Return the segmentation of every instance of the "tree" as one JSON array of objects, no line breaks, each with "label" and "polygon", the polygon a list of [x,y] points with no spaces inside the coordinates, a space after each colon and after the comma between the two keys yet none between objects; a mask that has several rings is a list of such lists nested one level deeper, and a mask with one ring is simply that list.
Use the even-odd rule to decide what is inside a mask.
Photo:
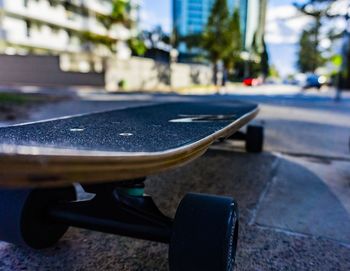
[{"label": "tree", "polygon": [[158,48],[163,45],[167,45],[170,46],[171,42],[171,37],[166,33],[164,31],[160,25],[156,26],[156,27],[149,31],[143,31],[141,35],[142,40],[146,43],[149,48]]},{"label": "tree", "polygon": [[228,25],[225,30],[226,30],[223,37],[224,41],[222,45],[223,45],[223,57],[222,59],[224,68],[223,73],[223,78],[222,85],[225,86],[228,75],[228,73],[232,71],[240,58],[240,54],[242,47],[242,43],[240,29],[240,25],[239,10],[235,9],[229,21],[228,20]]},{"label": "tree", "polygon": [[245,67],[244,66],[245,71],[245,73],[244,71],[245,76],[254,77],[262,76],[263,80],[265,80],[269,75],[270,70],[269,61],[269,57],[266,44],[264,37],[264,35],[261,39],[261,46],[258,45],[257,37],[257,33],[256,32],[253,38],[252,44],[250,52],[251,55],[249,60],[246,60]]},{"label": "tree", "polygon": [[213,5],[208,21],[203,33],[194,33],[185,37],[177,37],[177,42],[185,42],[188,48],[203,48],[206,52],[206,57],[213,63],[213,80],[215,85],[217,85],[218,64],[222,61],[224,74],[222,82],[224,86],[227,76],[227,72],[232,72],[236,66],[240,66],[241,59],[240,55],[242,48],[242,39],[240,29],[240,19],[239,10],[235,9],[231,15],[228,8],[227,0],[216,0]]},{"label": "tree", "polygon": [[138,56],[142,56],[146,53],[147,49],[147,48],[145,44],[141,39],[137,38],[132,38],[128,40],[128,45],[132,52],[134,54]]},{"label": "tree", "polygon": [[301,4],[295,2],[294,5],[297,9],[306,15],[314,17],[317,21],[317,18],[321,23],[321,19],[324,17],[330,18],[336,16],[330,12],[332,5],[335,1],[333,0],[308,0]]},{"label": "tree", "polygon": [[[341,1],[327,0],[309,0],[301,4],[294,3],[295,7],[303,13],[307,15],[312,16],[315,20],[316,27],[317,31],[315,31],[315,39],[318,40],[319,30],[322,26],[322,22],[324,22],[335,18],[339,19],[343,19],[348,26],[350,18],[348,11],[350,7],[350,2],[347,3],[347,8],[337,9],[338,8],[332,9]],[[350,33],[346,29],[341,33],[335,34],[330,32],[330,39],[339,38],[343,38],[342,66],[343,71],[342,69],[339,73],[339,81],[338,89],[346,87],[350,87],[350,63],[349,59],[350,51],[350,41],[349,37]],[[314,49],[316,52],[316,45]]]},{"label": "tree", "polygon": [[[321,20],[322,18],[330,7],[329,0],[310,0],[305,3],[300,5],[301,4],[294,3],[295,7],[300,11],[306,15],[310,16],[314,18],[314,22],[310,29],[303,31],[300,40],[300,46],[299,57],[297,63],[300,71],[304,72],[308,71],[313,72],[319,67],[320,63],[320,53],[318,49],[319,37],[321,25]],[[302,60],[301,57],[306,57],[309,53],[312,57],[310,63],[306,63],[308,62],[307,58]]]},{"label": "tree", "polygon": [[161,61],[168,61],[170,60],[170,56],[166,52],[168,49],[170,52],[171,46],[171,39],[170,35],[164,32],[161,26],[157,26],[150,30],[146,30],[142,31],[140,37],[146,49],[145,51],[146,55],[144,56],[148,57]]},{"label": "tree", "polygon": [[305,29],[302,33],[299,42],[299,49],[298,54],[297,65],[300,71],[304,73],[306,72],[310,72],[314,73],[317,68],[324,64],[324,59],[322,58],[320,50],[318,48],[318,41],[315,34],[318,30],[318,26],[314,23],[309,29]]},{"label": "tree", "polygon": [[264,37],[262,39],[263,44],[263,49],[260,55],[260,60],[261,72],[264,79],[269,76],[270,69],[269,64],[269,58],[267,50],[267,48]]},{"label": "tree", "polygon": [[208,56],[210,60],[213,64],[213,75],[214,84],[217,85],[217,67],[219,60],[221,60],[225,57],[227,53],[226,49],[227,41],[227,28],[229,24],[230,18],[227,4],[227,0],[216,0],[211,11],[206,28],[203,34],[202,43],[203,48],[208,52]]},{"label": "tree", "polygon": [[227,48],[223,48],[224,50],[224,55],[222,61],[223,59],[224,66],[227,71],[231,71],[234,67],[236,62],[239,60],[242,47],[242,41],[240,29],[240,23],[239,10],[235,9],[226,29],[224,36],[224,37],[226,41],[223,45]]},{"label": "tree", "polygon": [[129,15],[130,5],[130,1],[126,0],[113,0],[112,3],[112,9],[109,15],[101,14],[97,14],[97,19],[104,25],[106,29],[110,30],[112,26],[119,23],[124,25],[128,27],[131,27],[132,23],[132,21]]},{"label": "tree", "polygon": [[189,49],[201,47],[205,47],[203,45],[203,34],[201,33],[193,33],[186,36],[181,37],[178,39],[180,43],[181,42],[185,42],[186,45]]},{"label": "tree", "polygon": [[[117,24],[121,24],[128,28],[131,28],[135,22],[130,18],[130,10],[131,8],[129,0],[112,0],[112,6],[110,14],[97,14],[96,17],[105,28],[109,31]],[[110,51],[114,52],[115,50],[117,40],[112,38],[94,34],[87,32],[83,34],[85,39],[93,43],[105,45]],[[126,42],[133,53],[138,55],[142,55],[146,52],[146,47],[142,40],[138,37],[132,37]]]},{"label": "tree", "polygon": [[[278,71],[276,67],[277,66],[271,65],[271,67],[269,69],[269,76],[273,78],[280,78],[279,72]],[[290,75],[287,77],[291,76],[292,77],[294,76]]]}]

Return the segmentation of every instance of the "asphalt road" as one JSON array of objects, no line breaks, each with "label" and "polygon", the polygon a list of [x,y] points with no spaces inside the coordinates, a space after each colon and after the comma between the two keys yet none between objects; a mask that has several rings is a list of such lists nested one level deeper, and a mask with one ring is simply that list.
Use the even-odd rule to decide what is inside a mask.
[{"label": "asphalt road", "polygon": [[[227,142],[216,145],[201,158],[183,167],[155,176],[150,176],[147,182],[147,193],[152,194],[163,211],[172,216],[181,198],[186,192],[191,191],[235,196],[240,206],[241,223],[237,259],[237,270],[350,270],[350,155],[348,143],[350,132],[350,96],[346,94],[341,102],[334,102],[332,92],[317,93],[313,91],[302,93],[296,88],[281,86],[264,86],[256,88],[227,89],[225,95],[197,96],[160,95],[140,94],[107,94],[80,92],[70,101],[41,107],[31,113],[31,120],[141,105],[160,102],[186,100],[227,100],[236,99],[259,102],[261,107],[261,114],[255,122],[265,125],[266,131],[265,153],[259,154],[246,154],[239,143]],[[167,246],[154,243],[71,228],[61,241],[54,248],[42,251],[35,251],[0,242],[0,270],[167,270]]]}]

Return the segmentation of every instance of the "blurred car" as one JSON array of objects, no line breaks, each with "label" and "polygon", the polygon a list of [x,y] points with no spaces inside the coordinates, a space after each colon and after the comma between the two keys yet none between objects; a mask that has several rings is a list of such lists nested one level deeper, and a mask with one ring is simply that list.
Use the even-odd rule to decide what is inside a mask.
[{"label": "blurred car", "polygon": [[327,78],[324,76],[319,76],[315,74],[308,74],[302,86],[304,88],[302,89],[315,88],[320,89],[323,85],[327,83]]},{"label": "blurred car", "polygon": [[252,85],[254,78],[246,78],[243,80],[243,84],[246,86],[252,86]]},{"label": "blurred car", "polygon": [[245,78],[243,81],[243,84],[246,86],[257,86],[261,84],[262,84],[262,80],[261,78],[257,78],[247,77],[249,78]]},{"label": "blurred car", "polygon": [[289,79],[285,79],[281,82],[284,84],[291,85],[299,85],[300,83],[297,79],[291,78]]}]

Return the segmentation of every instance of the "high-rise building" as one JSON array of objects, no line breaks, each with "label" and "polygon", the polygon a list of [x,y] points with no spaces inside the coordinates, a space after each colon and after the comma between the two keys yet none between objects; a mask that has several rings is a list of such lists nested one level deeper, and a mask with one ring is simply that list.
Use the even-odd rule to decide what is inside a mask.
[{"label": "high-rise building", "polygon": [[[127,48],[127,46],[117,42],[126,40],[137,32],[136,27],[130,29],[120,24],[108,30],[98,18],[105,15],[110,15],[112,4],[111,0],[15,0],[0,0],[0,53],[13,54],[40,53],[58,54],[63,53],[78,53],[91,52],[96,55],[102,56],[110,54],[109,50],[102,44],[97,43],[87,42],[86,36],[91,36],[97,39],[115,41],[119,49]],[[138,4],[136,0],[130,0],[130,17],[135,23],[138,19]]]},{"label": "high-rise building", "polygon": [[[173,24],[175,29],[180,36],[186,36],[197,33],[201,33],[203,31],[208,19],[210,15],[211,10],[215,0],[173,0]],[[230,10],[233,11],[235,4],[236,0],[227,0],[228,5]]]},{"label": "high-rise building", "polygon": [[[178,36],[183,37],[194,34],[203,32],[207,23],[212,8],[215,0],[173,0],[173,26]],[[231,13],[237,8],[240,14],[240,25],[242,36],[243,46],[245,50],[250,51],[255,38],[255,43],[259,45],[262,44],[262,39],[264,32],[265,22],[266,4],[267,0],[227,0],[228,6]],[[180,53],[189,53],[189,51],[184,43],[180,43],[179,48]]]},{"label": "high-rise building", "polygon": [[244,50],[250,52],[254,43],[257,50],[260,51],[262,50],[265,27],[267,0],[240,0],[240,7],[239,5],[241,20],[240,19],[241,27],[241,31],[243,39],[243,46]]}]

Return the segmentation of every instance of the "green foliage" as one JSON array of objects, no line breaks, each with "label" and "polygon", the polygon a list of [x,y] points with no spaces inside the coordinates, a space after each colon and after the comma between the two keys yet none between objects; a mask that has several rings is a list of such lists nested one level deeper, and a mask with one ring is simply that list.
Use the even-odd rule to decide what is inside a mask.
[{"label": "green foliage", "polygon": [[188,48],[190,49],[195,48],[202,47],[203,43],[203,37],[202,33],[196,33],[192,34],[182,37],[179,38],[179,41],[184,42],[185,42]]},{"label": "green foliage", "polygon": [[[107,15],[105,14],[96,14],[96,18],[104,25],[106,29],[110,30],[115,24],[121,24],[127,27],[131,27],[133,23],[129,16],[130,6],[130,0],[113,0],[111,13]],[[104,45],[112,52],[116,52],[116,39],[111,38],[107,36],[99,35],[87,31],[80,34],[82,40],[86,42],[90,42],[94,44],[100,44]],[[128,42],[128,44],[133,53],[138,55],[142,55],[146,52],[146,47],[144,43],[140,39],[136,38],[131,38]]]},{"label": "green foliage", "polygon": [[[316,68],[317,68],[324,64],[326,60],[322,58],[320,50],[318,49],[319,39],[319,34],[322,26],[327,24],[331,19],[335,18],[339,18],[343,17],[344,20],[347,20],[347,15],[345,15],[341,12],[335,12],[332,8],[333,4],[338,1],[330,0],[308,0],[300,4],[295,3],[294,5],[298,10],[314,19],[314,23],[312,27],[303,31],[300,40],[300,48],[298,56],[298,60],[297,64],[301,72],[309,71],[314,72]],[[344,35],[332,29],[327,32],[328,38],[332,41],[340,38]],[[336,66],[341,66],[342,58],[346,60],[346,56],[340,56],[336,59],[328,59]]]},{"label": "green foliage", "polygon": [[226,48],[223,48],[224,52],[223,58],[222,58],[225,68],[230,71],[234,68],[235,63],[239,60],[240,56],[240,53],[242,49],[242,40],[240,30],[240,23],[239,10],[235,9],[232,16],[228,21],[228,25],[225,29],[224,37],[226,41],[223,45]]},{"label": "green foliage", "polygon": [[302,72],[315,72],[316,69],[325,63],[325,61],[321,54],[320,50],[318,48],[318,40],[319,24],[313,24],[309,29],[305,29],[302,33],[299,42],[299,49],[297,63],[298,68]]},{"label": "green foliage", "polygon": [[[273,65],[272,64],[270,68],[269,66],[269,77],[276,78],[280,78],[279,72],[278,72],[277,68]],[[288,78],[291,77],[290,79],[294,78],[293,77],[293,75],[288,75]]]},{"label": "green foliage", "polygon": [[171,44],[175,47],[173,48],[177,48],[179,45],[180,40],[180,36],[177,29],[174,26],[170,39],[170,44]]},{"label": "green foliage", "polygon": [[141,35],[142,39],[146,42],[148,43],[150,48],[158,48],[159,44],[162,43],[170,45],[171,41],[171,37],[166,33],[163,30],[161,26],[156,26],[155,28],[150,31],[143,31]]},{"label": "green foliage", "polygon": [[34,94],[18,93],[10,93],[4,92],[6,93],[0,93],[0,106],[15,105],[22,105],[34,103],[42,103],[47,101],[54,100],[53,99],[45,95]]},{"label": "green foliage", "polygon": [[302,4],[296,3],[294,3],[294,6],[300,11],[306,15],[307,15],[311,16],[315,18],[327,17],[331,17],[335,16],[329,12],[333,3],[336,2],[333,0],[310,0],[306,1],[302,1],[304,2]]},{"label": "green foliage", "polygon": [[111,29],[112,26],[118,23],[122,24],[128,27],[132,26],[132,22],[130,18],[129,19],[130,2],[126,0],[113,0],[112,5],[112,10],[110,14],[106,15],[102,14],[97,14],[97,18],[107,29]]},{"label": "green foliage", "polygon": [[118,84],[118,88],[121,90],[125,90],[126,86],[126,81],[123,79],[119,81]]},{"label": "green foliage", "polygon": [[248,63],[249,71],[248,75],[251,77],[259,77],[261,74],[261,62],[259,61],[249,61]]},{"label": "green foliage", "polygon": [[22,104],[26,102],[27,100],[25,96],[19,94],[7,93],[0,93],[0,105],[3,104]]},{"label": "green foliage", "polygon": [[[180,42],[185,42],[188,48],[201,48],[205,50],[206,56],[214,65],[214,82],[215,84],[217,71],[216,64],[220,61],[222,61],[224,68],[235,76],[243,77],[243,71],[246,66],[241,58],[242,44],[242,39],[240,23],[240,17],[239,10],[236,9],[230,14],[227,4],[227,0],[216,0],[211,11],[206,27],[203,33],[195,33],[185,37],[179,37],[176,34],[176,45]],[[249,69],[251,76],[256,76],[262,73],[266,77],[269,72],[268,56],[265,42],[263,45],[263,50],[258,50],[258,45],[254,42],[251,54],[255,56],[254,62],[251,60],[247,65]]]},{"label": "green foliage", "polygon": [[269,68],[270,70],[269,63],[269,58],[265,41],[263,36],[263,50],[260,55],[260,59],[261,72],[264,78],[268,77],[269,73]]},{"label": "green foliage", "polygon": [[137,38],[133,38],[129,40],[128,39],[128,44],[130,49],[131,49],[133,53],[139,56],[141,56],[145,54],[147,50],[147,48],[145,44],[141,39]]},{"label": "green foliage", "polygon": [[331,61],[333,65],[339,68],[342,64],[342,56],[338,54],[336,55],[335,55],[331,57]]},{"label": "green foliage", "polygon": [[100,44],[104,45],[113,52],[115,51],[115,39],[113,39],[109,37],[96,34],[95,34],[91,32],[85,31],[80,34],[80,36],[82,41],[86,42],[90,42],[94,44]]},{"label": "green foliage", "polygon": [[203,39],[202,44],[203,48],[207,51],[210,59],[213,63],[217,63],[221,59],[227,54],[226,50],[227,40],[228,40],[227,35],[227,28],[229,25],[230,20],[229,19],[229,13],[227,4],[227,0],[216,0],[214,4],[205,30],[203,34]]},{"label": "green foliage", "polygon": [[228,72],[232,72],[235,67],[236,66],[240,67],[240,53],[242,49],[242,39],[240,29],[239,9],[235,9],[231,16],[228,9],[227,0],[216,0],[211,11],[206,28],[201,38],[201,42],[197,40],[199,38],[195,36],[189,40],[194,44],[200,45],[207,53],[210,60],[214,65],[214,83],[216,83],[216,74],[217,72],[216,65],[218,61],[222,61],[225,69]]}]

